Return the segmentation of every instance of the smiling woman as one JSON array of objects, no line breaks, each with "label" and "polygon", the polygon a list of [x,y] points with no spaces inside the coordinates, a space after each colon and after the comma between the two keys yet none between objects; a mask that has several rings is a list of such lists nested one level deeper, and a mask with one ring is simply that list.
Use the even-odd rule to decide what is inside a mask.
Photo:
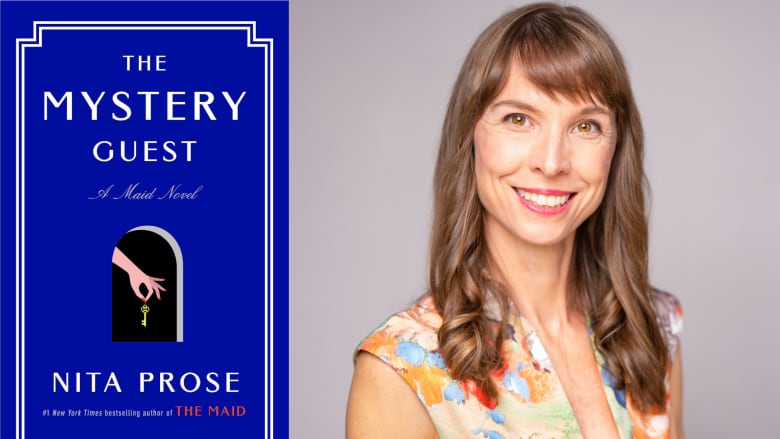
[{"label": "smiling woman", "polygon": [[597,209],[603,196],[616,142],[613,111],[607,110],[604,105],[570,100],[564,97],[546,94],[529,80],[520,60],[511,63],[506,85],[477,122],[474,132],[475,177],[479,199],[484,207],[485,239],[493,246],[518,247],[523,241],[540,245],[550,244],[573,238],[576,228]]},{"label": "smiling woman", "polygon": [[347,413],[347,437],[570,437],[609,438],[682,437],[680,369],[678,334],[682,315],[676,298],[650,287],[647,271],[647,220],[645,215],[642,129],[621,55],[608,35],[594,19],[578,8],[536,3],[510,12],[492,23],[478,38],[462,66],[445,118],[434,179],[435,199],[428,292],[415,306],[388,319],[359,345]]}]

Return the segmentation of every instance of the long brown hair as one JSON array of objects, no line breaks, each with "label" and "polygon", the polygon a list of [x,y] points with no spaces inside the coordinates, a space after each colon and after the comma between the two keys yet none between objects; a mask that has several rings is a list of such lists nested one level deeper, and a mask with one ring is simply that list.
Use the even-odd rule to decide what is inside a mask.
[{"label": "long brown hair", "polygon": [[642,411],[665,407],[665,373],[670,361],[657,321],[655,307],[647,272],[647,247],[648,235],[645,202],[646,183],[643,168],[643,137],[641,124],[622,57],[613,41],[599,24],[581,9],[543,3],[516,9],[500,17],[480,35],[466,57],[452,93],[443,126],[434,180],[435,197],[430,256],[429,290],[444,321],[438,334],[442,354],[454,378],[473,382],[490,400],[498,395],[490,374],[502,366],[500,350],[504,325],[490,325],[486,311],[487,295],[492,294],[501,306],[503,323],[508,315],[508,298],[486,271],[488,255],[483,233],[483,209],[475,190],[473,130],[478,120],[506,83],[510,65],[519,60],[532,83],[547,93],[582,100],[596,99],[615,111],[618,136],[604,198],[597,211],[580,226],[576,233],[570,276],[572,282],[569,303],[589,312],[596,347],[603,354],[618,387],[626,390],[634,405]]}]

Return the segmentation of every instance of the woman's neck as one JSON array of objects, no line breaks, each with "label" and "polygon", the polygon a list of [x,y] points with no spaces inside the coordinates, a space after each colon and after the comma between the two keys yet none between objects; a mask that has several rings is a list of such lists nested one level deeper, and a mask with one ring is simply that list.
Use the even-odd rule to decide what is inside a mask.
[{"label": "woman's neck", "polygon": [[573,250],[574,235],[555,245],[545,246],[514,242],[509,245],[510,240],[500,240],[488,241],[491,263],[491,274],[504,285],[511,300],[521,314],[532,326],[555,334],[570,321],[569,297],[570,279],[569,275]]}]

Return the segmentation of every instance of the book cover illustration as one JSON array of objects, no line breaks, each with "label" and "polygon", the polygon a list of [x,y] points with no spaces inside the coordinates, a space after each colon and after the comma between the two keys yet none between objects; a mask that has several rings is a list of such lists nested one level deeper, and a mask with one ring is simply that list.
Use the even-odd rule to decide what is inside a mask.
[{"label": "book cover illustration", "polygon": [[112,253],[112,341],[159,341],[182,342],[184,325],[183,310],[183,259],[180,248],[174,237],[162,228],[151,226],[142,226],[127,232],[118,242]]},{"label": "book cover illustration", "polygon": [[286,208],[288,3],[277,1],[221,2],[6,2],[0,2],[2,27],[2,125],[0,154],[2,298],[2,370],[2,437],[30,438],[69,437],[286,437]]}]

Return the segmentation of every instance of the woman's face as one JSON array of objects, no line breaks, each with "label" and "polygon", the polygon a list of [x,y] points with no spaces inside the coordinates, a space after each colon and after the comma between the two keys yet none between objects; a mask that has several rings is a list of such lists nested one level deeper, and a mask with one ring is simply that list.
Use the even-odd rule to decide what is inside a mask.
[{"label": "woman's face", "polygon": [[478,195],[485,210],[485,232],[488,243],[547,245],[561,244],[572,238],[576,229],[598,208],[603,196],[617,139],[614,112],[598,101],[574,101],[558,95],[549,96],[529,81],[520,62],[514,62],[506,85],[485,111],[474,130],[475,157],[475,172]]}]

